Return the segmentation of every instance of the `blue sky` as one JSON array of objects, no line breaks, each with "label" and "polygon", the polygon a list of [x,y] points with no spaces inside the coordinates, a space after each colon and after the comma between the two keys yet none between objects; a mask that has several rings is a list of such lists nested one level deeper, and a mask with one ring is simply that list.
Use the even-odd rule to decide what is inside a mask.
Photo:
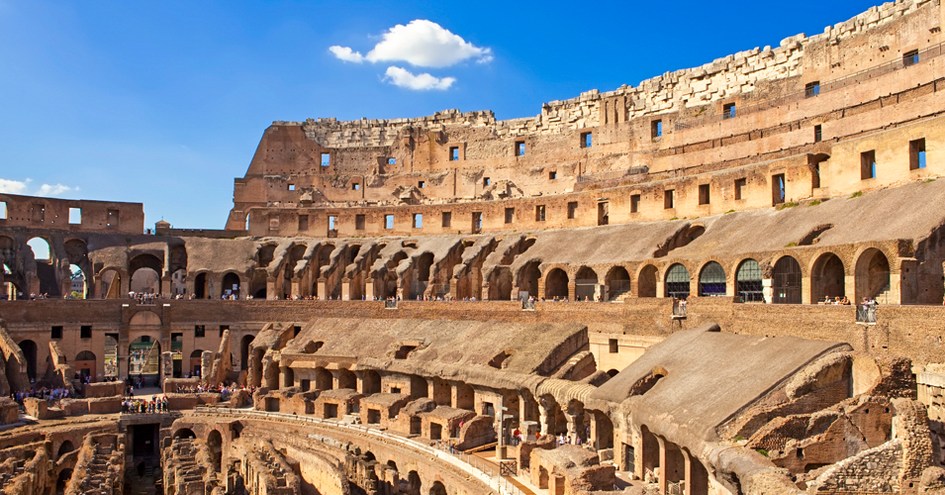
[{"label": "blue sky", "polygon": [[[0,0],[0,191],[61,197],[144,202],[149,226],[163,217],[179,228],[222,228],[232,201],[232,180],[245,172],[262,132],[272,121],[327,117],[346,119],[423,116],[442,109],[493,110],[500,119],[537,115],[543,102],[574,97],[589,89],[610,90],[673,70],[696,66],[740,50],[778,44],[782,38],[803,32],[812,36],[871,7],[875,2],[855,0],[772,2],[747,1],[587,2],[519,2],[209,1],[132,2],[113,0],[86,1]],[[350,61],[339,60],[329,47],[349,48],[335,51]]]}]

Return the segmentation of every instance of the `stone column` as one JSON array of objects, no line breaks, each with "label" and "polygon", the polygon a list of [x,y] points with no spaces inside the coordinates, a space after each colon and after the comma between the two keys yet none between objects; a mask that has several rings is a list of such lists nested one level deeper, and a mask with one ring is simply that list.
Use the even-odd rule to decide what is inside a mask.
[{"label": "stone column", "polygon": [[267,286],[267,300],[277,300],[281,298],[281,288],[277,289],[277,279],[272,277],[267,277],[266,288]]},{"label": "stone column", "polygon": [[302,295],[301,288],[300,280],[297,278],[293,278],[290,285],[291,291],[290,297],[294,299],[296,295],[297,296]]},{"label": "stone column", "polygon": [[318,286],[318,300],[329,300],[329,295],[327,292],[327,281],[325,277],[320,277],[317,282]]},{"label": "stone column", "polygon": [[169,272],[165,272],[161,280],[161,286],[160,291],[165,297],[169,297],[172,293],[172,274]]},{"label": "stone column", "polygon": [[573,280],[569,280],[567,287],[568,293],[568,300],[573,301],[577,300],[576,299],[576,282]]},{"label": "stone column", "polygon": [[371,301],[375,300],[374,293],[375,295],[374,288],[374,279],[367,279],[365,283],[365,290],[364,292],[365,296],[365,300]]},{"label": "stone column", "polygon": [[762,281],[762,293],[765,304],[771,304],[773,300],[774,291],[773,286],[773,279],[769,278],[763,278]]},{"label": "stone column", "polygon": [[665,441],[662,437],[656,436],[659,447],[659,464],[660,470],[658,479],[659,493],[663,495],[667,493],[667,481],[665,473],[667,462],[667,454]]},{"label": "stone column", "polygon": [[346,277],[342,279],[341,289],[341,300],[346,301],[350,301],[350,288],[351,280]]}]

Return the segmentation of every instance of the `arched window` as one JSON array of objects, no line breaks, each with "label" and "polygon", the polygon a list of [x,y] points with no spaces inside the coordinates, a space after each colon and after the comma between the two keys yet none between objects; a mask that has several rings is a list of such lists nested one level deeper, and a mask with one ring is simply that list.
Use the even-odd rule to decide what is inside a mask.
[{"label": "arched window", "polygon": [[773,297],[772,302],[776,304],[801,304],[801,299],[802,273],[799,263],[792,256],[784,256],[777,261],[773,269],[772,274]]},{"label": "arched window", "polygon": [[687,298],[690,293],[690,276],[688,270],[682,264],[674,264],[669,269],[666,276],[665,287],[665,296],[683,299]]},{"label": "arched window", "polygon": [[740,298],[741,302],[763,302],[762,281],[762,273],[761,268],[757,261],[753,259],[747,259],[740,264],[736,275],[736,295]]},{"label": "arched window", "polygon": [[714,261],[712,261],[705,265],[700,274],[699,283],[699,296],[726,296],[726,275],[724,270],[720,264]]}]

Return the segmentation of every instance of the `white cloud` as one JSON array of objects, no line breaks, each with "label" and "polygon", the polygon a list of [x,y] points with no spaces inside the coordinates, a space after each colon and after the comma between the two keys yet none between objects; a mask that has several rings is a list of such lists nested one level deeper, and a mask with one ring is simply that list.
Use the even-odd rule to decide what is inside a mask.
[{"label": "white cloud", "polygon": [[442,68],[452,66],[469,59],[476,59],[487,62],[492,60],[491,49],[478,47],[432,21],[421,19],[410,21],[407,25],[396,25],[383,34],[381,41],[366,55],[365,59],[372,62],[393,62],[402,61],[418,67]]},{"label": "white cloud", "polygon": [[34,189],[31,188],[32,179],[18,180],[0,178],[0,193],[39,196],[57,196],[72,191],[78,191],[79,187],[73,187],[58,183],[56,184],[48,184],[44,183]]},{"label": "white cloud", "polygon": [[57,183],[52,185],[43,183],[37,190],[35,194],[39,196],[57,196],[77,189],[72,187]]},{"label": "white cloud", "polygon": [[354,51],[349,47],[346,47],[335,45],[329,47],[329,51],[338,59],[346,62],[361,63],[364,59],[361,53]]},{"label": "white cloud", "polygon": [[20,181],[0,178],[0,193],[19,194],[25,194],[30,180]]},{"label": "white cloud", "polygon": [[387,67],[384,79],[394,85],[400,87],[413,90],[445,90],[452,86],[456,79],[452,77],[448,77],[438,78],[428,73],[414,74],[403,68],[395,66]]}]

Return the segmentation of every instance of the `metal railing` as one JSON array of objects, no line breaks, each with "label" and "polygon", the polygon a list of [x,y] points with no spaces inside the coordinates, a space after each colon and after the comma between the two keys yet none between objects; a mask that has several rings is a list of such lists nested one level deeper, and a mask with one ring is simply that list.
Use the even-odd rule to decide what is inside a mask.
[{"label": "metal railing", "polygon": [[375,436],[413,450],[421,451],[449,464],[481,482],[501,495],[526,495],[519,488],[499,475],[499,466],[474,455],[461,453],[451,454],[448,450],[449,444],[445,444],[437,448],[366,425],[343,424],[334,420],[329,420],[308,416],[303,416],[243,409],[198,406],[194,409],[195,413],[211,415],[238,417],[253,417],[278,421],[287,421],[311,424]]}]

